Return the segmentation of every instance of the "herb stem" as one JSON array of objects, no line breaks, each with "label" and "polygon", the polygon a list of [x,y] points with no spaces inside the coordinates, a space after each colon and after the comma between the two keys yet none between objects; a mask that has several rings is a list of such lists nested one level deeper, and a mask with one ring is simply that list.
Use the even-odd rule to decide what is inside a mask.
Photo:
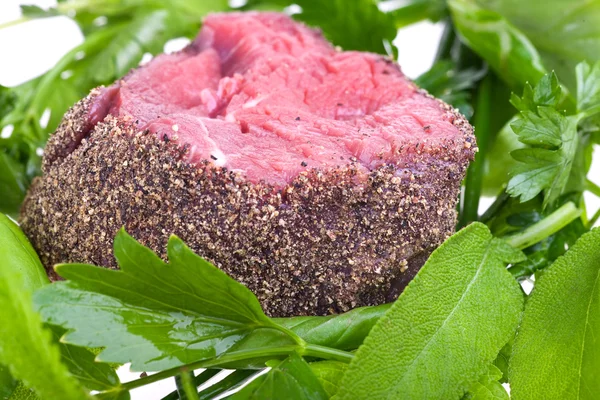
[{"label": "herb stem", "polygon": [[303,347],[307,346],[307,342],[291,330],[285,327],[274,322],[273,321],[273,325],[270,328],[277,330],[287,335],[291,338],[299,345]]},{"label": "herb stem", "polygon": [[491,118],[492,76],[488,74],[481,83],[478,89],[477,102],[475,109],[474,119],[475,133],[479,150],[474,160],[470,165],[468,169],[465,184],[461,214],[458,223],[459,227],[463,227],[478,219],[478,210],[481,193],[484,166],[486,160],[488,144],[491,133],[491,129],[490,122]]},{"label": "herb stem", "polygon": [[528,247],[542,240],[555,233],[570,223],[581,215],[581,209],[577,208],[574,203],[568,202],[545,218],[527,228],[521,232],[504,238],[509,244],[516,248],[523,249]]},{"label": "herb stem", "polygon": [[[224,370],[218,369],[207,369],[202,371],[197,375],[193,378],[193,385],[197,388],[205,383],[213,377],[218,374]],[[180,397],[177,389],[161,399],[162,400],[179,400]],[[176,379],[177,381],[177,376]]]},{"label": "herb stem", "polygon": [[32,19],[28,17],[22,17],[17,19],[5,22],[5,23],[0,24],[0,29],[4,29],[13,26],[30,21]]},{"label": "herb stem", "polygon": [[193,383],[195,377],[193,371],[185,370],[175,377],[176,383],[177,391],[179,395],[179,399],[184,400],[199,400],[197,389]]},{"label": "herb stem", "polygon": [[227,353],[223,355],[216,357],[187,364],[182,366],[169,369],[149,376],[124,383],[121,386],[122,390],[130,390],[181,374],[182,372],[202,368],[208,368],[221,366],[241,361],[257,358],[266,359],[287,356],[295,352],[302,355],[332,360],[349,363],[354,356],[352,353],[322,346],[307,344],[305,346],[293,345],[249,350]]},{"label": "herb stem", "polygon": [[599,208],[588,222],[588,227],[593,227],[596,222],[597,222],[600,217],[600,210]]},{"label": "herb stem", "polygon": [[585,184],[585,189],[598,197],[600,197],[600,186],[599,186],[593,182],[588,179],[586,179]]},{"label": "herb stem", "polygon": [[442,35],[435,57],[435,62],[445,59],[449,59],[451,56],[451,52],[454,45],[456,39],[456,35],[453,24],[451,18],[448,17],[445,22],[444,29]]},{"label": "herb stem", "polygon": [[480,216],[479,221],[483,223],[489,222],[499,211],[506,203],[509,200],[510,196],[505,190],[498,195],[494,201],[486,211]]},{"label": "herb stem", "polygon": [[302,355],[320,358],[348,363],[354,358],[354,354],[349,352],[332,348],[329,347],[311,344],[307,344],[302,351],[299,351],[299,354]]}]

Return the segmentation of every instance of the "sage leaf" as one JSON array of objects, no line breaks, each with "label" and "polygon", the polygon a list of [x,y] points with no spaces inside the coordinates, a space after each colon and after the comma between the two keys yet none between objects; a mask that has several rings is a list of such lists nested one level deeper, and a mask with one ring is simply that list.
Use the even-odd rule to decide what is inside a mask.
[{"label": "sage leaf", "polygon": [[33,309],[32,293],[35,288],[44,285],[45,272],[36,254],[19,228],[5,216],[0,214],[0,277],[0,306],[3,321],[0,325],[0,363],[6,365],[14,378],[22,380],[26,387],[32,388],[42,398],[51,399],[78,400],[88,398],[87,394],[61,362],[60,350],[52,343],[50,331],[43,328],[40,317]]},{"label": "sage leaf", "polygon": [[40,400],[39,396],[33,390],[28,388],[24,385],[22,381],[19,381],[16,387],[10,397],[8,397],[8,400]]},{"label": "sage leaf", "polygon": [[[171,237],[168,244],[168,264],[121,229],[115,239],[115,256],[122,270],[116,271],[89,265],[71,264],[60,265],[55,270],[67,280],[46,287],[36,293],[35,300],[45,321],[69,330],[63,338],[63,342],[86,347],[105,347],[96,359],[106,362],[122,363],[131,362],[131,368],[138,371],[166,369],[205,359],[214,358],[235,347],[251,334],[256,335],[265,331],[282,329],[264,314],[257,299],[251,291],[194,253],[179,238]],[[295,343],[284,335],[279,340],[289,345]]]},{"label": "sage leaf", "polygon": [[509,364],[509,381],[511,385],[511,395],[515,400],[524,399],[566,400],[575,399],[597,399],[600,392],[600,380],[597,375],[600,370],[600,229],[595,229],[584,235],[561,257],[545,270],[536,282],[535,287],[526,305],[523,320],[518,330]]},{"label": "sage leaf", "polygon": [[274,399],[301,400],[311,399],[312,400],[325,400],[329,398],[317,378],[313,373],[310,367],[298,354],[292,353],[289,357],[282,361],[278,361],[267,363],[272,369],[267,373],[257,378],[240,391],[228,398],[232,400],[253,400]]},{"label": "sage leaf", "polygon": [[513,335],[520,318],[523,300],[519,286],[506,269],[506,263],[522,262],[524,255],[499,239],[493,238],[487,227],[480,223],[473,223],[451,237],[436,250],[386,314],[378,321],[356,353],[344,377],[336,399],[387,399],[392,398],[459,399],[475,381],[486,372],[501,348]]}]

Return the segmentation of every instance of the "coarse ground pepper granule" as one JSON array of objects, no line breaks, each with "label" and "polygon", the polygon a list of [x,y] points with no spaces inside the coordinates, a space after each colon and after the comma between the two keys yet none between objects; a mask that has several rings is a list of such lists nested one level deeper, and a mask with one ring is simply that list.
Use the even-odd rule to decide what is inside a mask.
[{"label": "coarse ground pepper granule", "polygon": [[22,208],[20,224],[36,249],[51,278],[58,279],[51,266],[65,262],[86,262],[117,269],[112,253],[113,239],[120,227],[165,259],[167,240],[172,233],[178,236],[191,248],[252,290],[269,316],[316,315],[344,312],[354,307],[379,304],[393,300],[416,273],[431,251],[455,230],[457,194],[468,164],[476,150],[472,127],[458,112],[440,101],[445,117],[462,131],[461,141],[448,140],[435,148],[424,142],[402,148],[402,165],[384,165],[365,174],[351,161],[332,170],[311,169],[301,173],[286,187],[278,188],[266,183],[251,183],[238,174],[214,166],[209,160],[197,166],[184,161],[186,147],[147,132],[137,132],[129,121],[108,116],[84,139],[81,134],[91,101],[100,92],[96,90],[72,108],[48,143],[45,153],[43,176],[35,179]]}]

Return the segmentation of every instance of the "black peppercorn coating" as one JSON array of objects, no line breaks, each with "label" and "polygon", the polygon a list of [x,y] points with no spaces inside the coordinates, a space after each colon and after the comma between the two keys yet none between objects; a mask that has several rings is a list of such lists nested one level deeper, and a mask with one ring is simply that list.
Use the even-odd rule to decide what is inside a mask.
[{"label": "black peppercorn coating", "polygon": [[252,290],[270,316],[317,315],[344,312],[354,307],[380,304],[394,299],[423,264],[428,254],[455,230],[457,197],[466,169],[476,150],[472,126],[455,110],[440,101],[443,115],[463,133],[462,140],[448,140],[434,146],[426,142],[402,147],[402,164],[388,165],[366,172],[351,161],[332,170],[310,169],[301,173],[287,187],[276,187],[264,182],[252,183],[240,175],[215,166],[208,160],[198,166],[184,161],[187,148],[174,141],[164,141],[147,132],[138,132],[129,121],[108,116],[81,140],[81,131],[91,100],[100,91],[96,90],[70,110],[46,148],[43,176],[35,179],[22,208],[21,226],[32,242],[52,279],[58,279],[51,267],[56,263],[81,261],[117,269],[112,253],[113,238],[121,227],[164,258],[169,234],[178,235],[194,250]]}]

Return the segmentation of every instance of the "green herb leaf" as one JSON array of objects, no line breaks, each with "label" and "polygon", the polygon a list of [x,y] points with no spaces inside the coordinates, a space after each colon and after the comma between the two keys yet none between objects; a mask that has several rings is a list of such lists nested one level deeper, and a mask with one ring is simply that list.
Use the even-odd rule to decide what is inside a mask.
[{"label": "green herb leaf", "polygon": [[35,5],[20,5],[21,12],[24,17],[33,18],[42,18],[56,16],[61,14],[55,9],[51,7],[47,10]]},{"label": "green herb leaf", "polygon": [[[235,371],[223,379],[199,392],[200,400],[211,400],[215,398],[215,396],[222,394],[228,391],[233,390],[241,386],[250,379],[254,375],[258,373],[256,370],[235,370]],[[161,400],[167,400],[166,398]]]},{"label": "green herb leaf", "polygon": [[147,13],[137,14],[130,23],[122,25],[120,30],[106,47],[93,58],[92,67],[88,71],[96,82],[102,82],[111,81],[125,75],[130,69],[138,64],[145,52],[156,53],[161,51],[164,43],[170,35],[169,30],[176,22],[172,20],[173,16],[166,10],[158,10]]},{"label": "green herb leaf", "polygon": [[494,239],[485,225],[474,223],[455,234],[436,250],[391,308],[378,322],[357,352],[346,373],[336,399],[365,398],[375,399],[400,397],[441,399],[459,397],[487,370],[503,345],[510,339],[519,321],[523,300],[520,288],[505,268],[507,263],[521,261],[525,256],[499,239]]},{"label": "green herb leaf", "polygon": [[19,381],[15,380],[6,366],[0,364],[0,399],[8,399],[14,391],[17,386],[18,382]]},{"label": "green herb leaf", "polygon": [[579,137],[577,133],[578,116],[565,116],[555,109],[560,99],[561,93],[557,78],[553,73],[542,78],[535,88],[527,85],[521,98],[513,94],[511,101],[521,111],[516,120],[512,122],[510,126],[520,142],[530,147],[512,151],[511,155],[518,163],[514,168],[506,190],[512,197],[520,197],[521,203],[532,199],[541,192],[545,192],[543,207],[554,202],[564,191],[569,178],[578,147]]},{"label": "green herb leaf", "polygon": [[435,22],[442,20],[449,15],[445,0],[407,0],[409,1],[395,2],[387,2],[393,7],[400,6],[389,11],[395,22],[397,27],[399,28],[424,20],[428,20]]},{"label": "green herb leaf", "polygon": [[494,366],[500,370],[503,376],[499,378],[499,382],[504,383],[508,382],[508,369],[510,356],[512,352],[512,348],[514,340],[515,339],[511,339],[501,350],[496,358],[494,362]]},{"label": "green herb leaf", "polygon": [[526,110],[521,112],[521,117],[511,124],[513,131],[519,135],[519,139],[522,143],[534,146],[546,146],[552,148],[556,148],[562,146],[561,134],[567,127],[567,119],[553,108],[538,106],[537,113]]},{"label": "green herb leaf", "polygon": [[0,85],[0,121],[14,109],[17,99],[16,95],[10,88]]},{"label": "green herb leaf", "polygon": [[87,398],[87,394],[70,375],[66,367],[61,363],[59,350],[51,341],[50,332],[42,327],[39,315],[34,312],[31,296],[34,289],[43,285],[47,279],[39,259],[18,227],[5,216],[0,214],[0,259],[2,263],[0,270],[0,305],[3,321],[11,321],[0,325],[0,362],[8,366],[12,376],[23,381],[26,386],[34,389],[41,397],[51,399],[79,400]]},{"label": "green herb leaf", "polygon": [[457,66],[455,62],[448,60],[442,60],[433,65],[430,70],[418,77],[414,82],[420,87],[427,90],[430,94],[452,105],[460,110],[462,114],[470,118],[473,114],[473,108],[469,101],[471,96],[470,90],[474,88],[477,82],[488,72],[484,69],[478,70],[474,68],[469,68],[457,71]]},{"label": "green herb leaf", "polygon": [[499,381],[503,375],[501,371],[495,365],[490,365],[488,372],[481,377],[478,381],[473,383],[470,388],[468,393],[463,398],[463,400],[509,400],[509,395]]},{"label": "green herb leaf", "polygon": [[510,361],[509,376],[512,396],[515,400],[531,398],[532,394],[541,399],[595,399],[600,391],[600,383],[597,374],[600,369],[600,346],[598,342],[600,335],[600,229],[595,229],[581,237],[569,251],[547,268],[539,278],[525,308],[524,316],[516,337]]},{"label": "green herb leaf", "polygon": [[26,191],[29,184],[25,170],[25,166],[15,160],[0,149],[0,193],[4,194],[0,198],[0,212],[8,214],[15,217],[18,213],[20,205],[25,197]]},{"label": "green herb leaf", "polygon": [[600,61],[598,61],[592,66],[591,66],[585,62],[578,64],[576,68],[577,90],[577,106],[578,112],[584,113],[588,116],[600,112]]},{"label": "green herb leaf", "polygon": [[458,33],[466,44],[487,62],[491,68],[513,88],[519,88],[527,82],[537,82],[546,72],[539,54],[528,38],[518,29],[503,17],[500,13],[482,8],[477,0],[449,0],[448,4]]},{"label": "green herb leaf", "polygon": [[348,368],[348,364],[336,361],[331,361],[327,360],[327,361],[314,362],[309,364],[314,374],[320,382],[328,397],[329,398],[333,397],[338,392],[343,376]]},{"label": "green herb leaf", "polygon": [[328,399],[327,395],[320,383],[308,364],[297,353],[292,353],[288,358],[282,361],[268,362],[271,369],[268,373],[257,378],[239,392],[232,395],[229,399],[236,400],[255,399],[255,400],[284,398],[291,400],[299,400],[312,399],[310,400]]},{"label": "green herb leaf", "polygon": [[[89,347],[106,347],[97,357],[101,361],[121,363],[131,362],[133,370],[161,370],[220,355],[239,343],[256,329],[278,330],[282,329],[265,316],[256,297],[246,287],[230,278],[223,272],[196,255],[179,238],[171,237],[168,244],[169,265],[164,262],[150,250],[137,242],[121,229],[115,240],[115,256],[122,270],[118,271],[87,265],[59,265],[56,272],[70,281],[56,283],[37,292],[35,298],[44,320],[71,330],[62,338],[63,342]],[[295,343],[288,339],[287,344]]]},{"label": "green herb leaf", "polygon": [[11,396],[7,400],[41,400],[34,391],[26,387],[23,382],[19,381]]},{"label": "green herb leaf", "polygon": [[[108,364],[95,362],[96,355],[86,348],[62,343],[59,343],[62,361],[67,367],[72,375],[79,380],[82,385],[88,389],[101,391],[112,390],[119,390],[120,382],[118,376],[113,368]],[[65,331],[57,327],[53,327],[52,330],[56,341],[58,342]]]},{"label": "green herb leaf", "polygon": [[379,319],[391,307],[391,303],[378,306],[357,308],[346,313],[337,315],[309,317],[273,318],[273,321],[280,325],[289,329],[309,343],[344,350],[353,350],[359,347],[372,328]]},{"label": "green herb leaf", "polygon": [[[335,44],[347,50],[359,50],[386,53],[385,40],[390,44],[398,32],[392,16],[379,10],[375,2],[371,0],[355,0],[351,1],[337,0],[331,0],[326,2],[311,0],[298,0],[293,2],[302,8],[302,12],[294,17],[322,29],[326,37]],[[291,3],[285,0],[285,6]]]},{"label": "green herb leaf", "polygon": [[[544,65],[548,71],[552,70],[556,71],[561,82],[568,88],[571,93],[576,93],[574,72],[577,64],[584,60],[592,63],[600,60],[600,5],[597,1],[581,0],[555,0],[533,1],[511,0],[492,1],[484,0],[464,0],[501,15],[518,29],[538,50]],[[519,68],[526,69],[531,68],[528,64],[514,65],[517,75]],[[529,78],[530,83],[538,80]],[[515,47],[511,53],[518,51]]]}]

